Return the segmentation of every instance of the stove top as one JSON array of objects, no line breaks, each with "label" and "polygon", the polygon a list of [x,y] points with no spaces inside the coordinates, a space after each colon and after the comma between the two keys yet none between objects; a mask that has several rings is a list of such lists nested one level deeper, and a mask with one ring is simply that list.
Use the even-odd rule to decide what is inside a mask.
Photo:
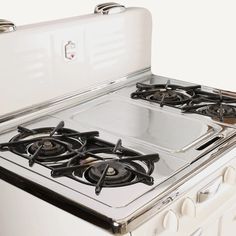
[{"label": "stove top", "polygon": [[[54,202],[58,199],[65,199],[58,206],[76,215],[83,210],[83,214],[78,216],[95,223],[100,222],[116,232],[127,232],[128,228],[122,224],[141,218],[145,221],[145,216],[153,206],[163,207],[168,201],[163,200],[163,195],[175,187],[178,182],[186,177],[205,162],[211,159],[213,153],[217,153],[221,146],[236,134],[234,119],[229,124],[227,117],[211,117],[207,114],[201,115],[198,111],[189,113],[192,107],[197,106],[202,111],[205,105],[212,109],[214,102],[224,110],[216,113],[225,113],[229,105],[233,105],[234,100],[223,94],[207,90],[203,87],[152,75],[147,75],[140,78],[131,80],[119,89],[115,89],[95,98],[82,103],[77,102],[73,107],[67,107],[63,110],[18,124],[0,135],[0,150],[1,154],[0,163],[0,174],[5,178],[12,179],[12,183],[40,197],[47,201]],[[172,200],[180,195],[179,189],[171,195]],[[14,169],[14,173],[7,172]],[[30,187],[26,184],[30,183]]]}]

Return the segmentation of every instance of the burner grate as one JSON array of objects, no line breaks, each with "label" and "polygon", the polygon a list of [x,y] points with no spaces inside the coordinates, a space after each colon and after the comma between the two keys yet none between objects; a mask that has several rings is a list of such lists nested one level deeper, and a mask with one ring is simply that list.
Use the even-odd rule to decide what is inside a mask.
[{"label": "burner grate", "polygon": [[236,106],[232,104],[236,104],[236,99],[229,97],[223,96],[220,90],[218,94],[214,94],[206,92],[201,90],[197,90],[194,97],[192,99],[188,104],[183,107],[182,106],[182,111],[186,113],[195,113],[212,117],[213,118],[218,119],[222,122],[227,118],[236,118]]},{"label": "burner grate", "polygon": [[95,187],[95,193],[99,195],[103,187],[117,187],[126,186],[140,182],[149,185],[153,185],[154,181],[151,175],[154,169],[154,163],[160,159],[158,154],[143,155],[130,149],[122,147],[121,139],[115,145],[97,138],[100,134],[96,131],[86,132],[81,133],[76,131],[64,128],[64,122],[62,121],[55,127],[47,127],[30,130],[21,126],[18,127],[19,134],[14,137],[7,143],[0,143],[0,151],[10,151],[29,160],[29,166],[31,167],[36,163],[47,167],[51,169],[51,174],[53,178],[64,176],[71,178],[84,184],[90,185]]},{"label": "burner grate", "polygon": [[162,107],[165,105],[181,109],[183,113],[194,113],[210,117],[214,119],[220,120],[222,122],[229,118],[236,118],[236,99],[228,96],[223,96],[221,92],[217,93],[212,93],[205,91],[203,91],[199,85],[193,86],[183,86],[171,84],[169,79],[166,84],[149,84],[137,83],[136,86],[137,90],[131,94],[131,98],[136,99],[141,99],[157,103]]},{"label": "burner grate", "polygon": [[147,101],[159,103],[162,108],[164,105],[176,107],[175,106],[186,104],[191,100],[195,93],[196,88],[197,89],[201,87],[199,86],[192,86],[186,87],[172,84],[171,85],[169,79],[166,84],[153,84],[155,85],[139,83],[136,84],[137,90],[131,94],[131,98],[136,99],[140,99],[147,100]]},{"label": "burner grate", "polygon": [[[87,184],[95,186],[95,193],[99,194],[103,186],[104,187],[119,187],[126,186],[140,182],[145,184],[152,185],[154,182],[153,178],[150,176],[154,169],[154,163],[159,160],[159,154],[142,155],[132,150],[127,149],[122,146],[121,140],[118,140],[117,144],[115,145],[108,143],[101,143],[101,140],[96,139],[92,146],[97,145],[96,149],[95,147],[91,148],[89,147],[78,155],[73,158],[68,162],[66,167],[59,168],[52,171],[52,177],[59,177],[65,175],[71,176],[81,182]],[[107,147],[99,147],[102,145]],[[88,142],[88,146],[90,145]]]},{"label": "burner grate", "polygon": [[96,131],[79,133],[69,129],[64,128],[64,123],[62,120],[55,128],[49,127],[42,128],[31,130],[25,128],[20,126],[18,128],[19,134],[12,138],[9,143],[4,143],[0,144],[0,151],[10,151],[25,158],[29,159],[29,165],[32,166],[35,162],[39,163],[43,163],[48,166],[55,165],[55,164],[59,165],[62,163],[59,161],[67,160],[76,154],[86,143],[88,139],[99,135],[100,134]]}]

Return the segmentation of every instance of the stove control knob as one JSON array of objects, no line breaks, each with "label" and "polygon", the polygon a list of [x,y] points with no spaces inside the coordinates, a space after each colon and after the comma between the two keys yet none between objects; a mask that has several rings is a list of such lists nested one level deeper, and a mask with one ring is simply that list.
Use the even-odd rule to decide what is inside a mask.
[{"label": "stove control knob", "polygon": [[181,212],[183,216],[195,217],[196,215],[196,206],[194,202],[191,198],[186,198],[183,203],[181,208]]},{"label": "stove control knob", "polygon": [[173,232],[173,233],[178,231],[179,225],[179,221],[178,217],[174,211],[170,210],[169,210],[164,217],[163,224],[164,229],[169,230],[167,231]]},{"label": "stove control knob", "polygon": [[229,168],[228,166],[226,170],[225,170],[223,178],[225,183],[232,185],[235,185],[236,181],[236,171],[233,167],[229,166]]}]

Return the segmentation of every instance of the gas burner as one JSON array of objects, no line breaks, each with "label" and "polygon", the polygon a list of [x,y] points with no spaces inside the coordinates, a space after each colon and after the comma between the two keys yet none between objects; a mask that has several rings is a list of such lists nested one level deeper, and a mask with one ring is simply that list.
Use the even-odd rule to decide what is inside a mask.
[{"label": "gas burner", "polygon": [[32,166],[35,162],[43,164],[49,167],[54,166],[59,166],[63,164],[74,156],[76,156],[78,151],[85,146],[88,139],[99,135],[97,131],[80,133],[73,130],[64,128],[64,122],[62,121],[55,127],[47,127],[35,129],[30,130],[20,126],[18,128],[19,134],[12,138],[9,143],[4,143],[0,144],[0,150],[8,150],[16,154],[29,159],[29,165]]},{"label": "gas burner", "polygon": [[[111,161],[95,163],[92,167],[89,168],[85,174],[86,179],[90,182],[95,184],[98,183],[98,182],[102,175],[105,170],[106,172],[106,176],[104,180],[104,186],[108,186],[121,185],[130,182],[134,179],[134,175],[129,171],[127,170],[123,164],[116,161]],[[74,174],[76,175],[76,170]]]},{"label": "gas burner", "polygon": [[161,107],[165,105],[172,106],[176,106],[185,104],[190,101],[195,94],[195,90],[201,87],[199,86],[191,86],[187,87],[176,85],[169,84],[171,83],[168,80],[166,84],[146,84],[138,83],[136,84],[137,90],[137,91],[131,94],[131,98],[136,99],[142,99],[153,102],[159,103]]},{"label": "gas burner", "polygon": [[219,94],[211,93],[204,91],[198,90],[193,98],[186,106],[182,107],[182,111],[184,112],[201,114],[204,115],[209,116],[215,119],[219,119],[222,122],[226,118],[236,118],[236,106],[232,105],[236,103],[236,99],[229,97],[223,96],[220,90]]},{"label": "gas burner", "polygon": [[209,92],[202,90],[200,85],[185,87],[183,86],[170,84],[169,79],[166,84],[148,84],[138,83],[136,84],[137,90],[131,94],[131,98],[136,99],[141,99],[153,102],[159,103],[162,108],[165,105],[178,108],[182,110],[182,112],[189,113],[194,113],[202,115],[209,116],[222,122],[226,118],[236,118],[236,99],[228,96],[223,96],[221,92],[217,93]]},{"label": "gas burner", "polygon": [[207,109],[205,111],[207,116],[208,115],[214,117],[236,117],[236,107],[230,106],[232,105],[220,104],[214,104],[207,106]]},{"label": "gas burner", "polygon": [[140,182],[145,184],[152,185],[154,181],[151,175],[154,169],[154,163],[160,159],[158,154],[143,155],[132,150],[123,147],[120,139],[116,145],[97,139],[94,140],[89,140],[86,147],[83,152],[82,152],[68,162],[66,167],[57,168],[52,170],[52,177],[68,176],[88,185],[95,186],[95,193],[98,195],[101,191],[103,187],[117,187],[126,186]]},{"label": "gas burner", "polygon": [[31,130],[20,126],[18,128],[19,134],[14,137],[7,143],[0,143],[0,151],[10,151],[29,160],[29,165],[32,167],[34,163],[40,164],[51,169],[51,173],[52,177],[66,176],[80,182],[88,185],[95,186],[95,192],[98,196],[103,187],[118,187],[125,186],[141,182],[145,184],[152,185],[154,181],[151,175],[154,169],[154,163],[160,159],[158,154],[143,155],[130,149],[123,147],[120,139],[115,145],[95,137],[100,135],[97,131],[85,132],[81,133],[73,130],[64,128],[64,122],[62,121],[55,127],[46,127]]},{"label": "gas burner", "polygon": [[[35,142],[34,142],[28,146],[28,150],[31,155],[33,155],[40,147],[40,150],[38,154],[38,158],[43,157],[53,156],[64,155],[62,154],[66,153],[67,149],[66,145],[59,143],[58,143],[54,140],[49,139],[45,138],[41,138],[43,139]],[[68,145],[72,146],[71,144]]]}]

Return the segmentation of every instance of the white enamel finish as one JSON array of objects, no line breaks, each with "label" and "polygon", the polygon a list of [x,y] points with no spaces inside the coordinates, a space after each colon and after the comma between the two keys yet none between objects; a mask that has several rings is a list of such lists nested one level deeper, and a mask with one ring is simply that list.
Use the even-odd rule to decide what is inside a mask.
[{"label": "white enamel finish", "polygon": [[[78,235],[105,236],[113,235],[108,232],[96,226],[70,214],[58,208],[27,193],[1,180],[0,181],[0,187],[1,191],[0,200],[0,235],[3,236],[55,236]],[[129,233],[124,236],[130,235]]]},{"label": "white enamel finish", "polygon": [[224,178],[224,182],[230,185],[235,185],[236,181],[236,173],[235,168],[231,167],[233,166],[228,166],[230,167],[227,167],[224,173],[223,180]]},{"label": "white enamel finish", "polygon": [[221,229],[220,236],[231,236],[235,235],[236,229],[236,205],[235,203],[232,207],[225,212],[221,219]]},{"label": "white enamel finish", "polygon": [[[56,98],[76,91],[81,92],[123,77],[131,73],[150,67],[151,61],[151,15],[147,10],[140,8],[129,8],[123,12],[118,14],[104,15],[95,14],[33,25],[18,27],[17,31],[7,34],[0,34],[0,63],[1,78],[0,76],[1,88],[0,99],[2,101],[0,116],[5,115],[11,112]],[[68,49],[64,47],[69,42],[74,42]]]},{"label": "white enamel finish", "polygon": [[179,225],[179,221],[178,217],[175,212],[174,212],[171,210],[169,210],[164,217],[163,221],[163,225],[164,229],[168,230],[166,231],[172,232],[174,233],[178,231]]},{"label": "white enamel finish", "polygon": [[196,216],[196,205],[192,199],[190,198],[186,198],[183,202],[181,209],[181,212],[183,216],[194,217]]}]

